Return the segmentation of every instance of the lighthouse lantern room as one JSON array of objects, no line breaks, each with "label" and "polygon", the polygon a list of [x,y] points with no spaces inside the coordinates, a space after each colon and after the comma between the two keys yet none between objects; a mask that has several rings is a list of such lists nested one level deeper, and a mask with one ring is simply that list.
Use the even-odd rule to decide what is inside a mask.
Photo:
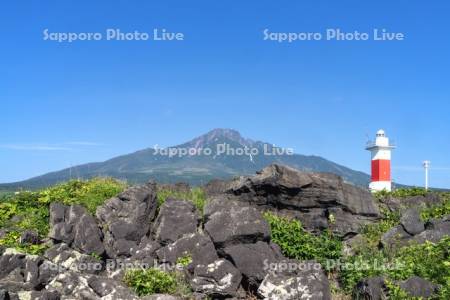
[{"label": "lighthouse lantern room", "polygon": [[371,182],[369,188],[372,192],[383,191],[381,190],[391,191],[392,186],[391,179],[391,151],[396,147],[389,143],[389,140],[386,136],[384,130],[381,129],[377,131],[375,141],[369,141],[367,145],[366,150],[371,151]]}]

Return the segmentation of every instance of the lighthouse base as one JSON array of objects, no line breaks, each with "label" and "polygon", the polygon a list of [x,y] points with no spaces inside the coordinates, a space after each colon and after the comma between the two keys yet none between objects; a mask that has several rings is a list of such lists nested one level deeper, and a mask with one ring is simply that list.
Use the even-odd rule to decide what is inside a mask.
[{"label": "lighthouse base", "polygon": [[382,191],[384,190],[390,192],[392,188],[392,186],[391,181],[374,181],[369,184],[369,188],[371,192],[375,192]]}]

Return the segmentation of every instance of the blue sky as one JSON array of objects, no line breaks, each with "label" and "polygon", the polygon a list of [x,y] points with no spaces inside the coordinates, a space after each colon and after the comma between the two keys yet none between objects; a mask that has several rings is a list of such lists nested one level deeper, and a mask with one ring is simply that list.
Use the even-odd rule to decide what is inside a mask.
[{"label": "blue sky", "polygon": [[[0,4],[1,45],[0,50],[0,182],[16,181],[81,163],[103,160],[157,144],[161,146],[176,145],[217,127],[238,129],[244,136],[294,148],[297,153],[318,155],[358,170],[369,172],[371,156],[363,149],[368,135],[372,137],[377,129],[384,128],[397,145],[393,158],[393,178],[399,183],[423,185],[422,159],[432,160],[431,185],[450,188],[450,75],[449,2],[445,1],[296,1],[134,1],[79,1],[10,1]],[[51,32],[103,32],[108,28],[118,28],[122,31],[151,32],[155,28],[184,33],[185,41],[171,42],[143,41],[92,41],[65,43],[43,40],[43,31],[46,27]],[[405,41],[308,41],[285,43],[263,40],[263,29],[273,32],[323,32],[328,28],[371,33],[375,28],[404,33]]]}]

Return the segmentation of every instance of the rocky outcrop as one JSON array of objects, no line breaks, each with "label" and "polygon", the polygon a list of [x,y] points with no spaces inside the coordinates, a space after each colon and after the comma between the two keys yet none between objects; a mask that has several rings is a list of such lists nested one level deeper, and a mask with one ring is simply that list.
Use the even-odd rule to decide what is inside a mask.
[{"label": "rocky outcrop", "polygon": [[390,196],[384,199],[381,199],[382,203],[391,211],[399,211],[404,210],[410,208],[420,209],[420,208],[436,206],[442,203],[442,199],[438,195],[434,193],[429,193],[423,196],[415,196],[403,198],[397,198]]},{"label": "rocky outcrop", "polygon": [[155,222],[153,237],[162,244],[165,245],[174,242],[185,234],[194,233],[196,232],[200,218],[194,205],[190,202],[168,198],[161,207],[157,218]]},{"label": "rocky outcrop", "polygon": [[41,257],[30,255],[26,255],[18,252],[12,249],[7,249],[0,258],[0,288],[13,293],[24,291],[40,290],[49,283],[52,278],[57,274],[56,268],[52,263],[45,260]]},{"label": "rocky outcrop", "polygon": [[240,203],[232,201],[224,200],[220,197],[211,200],[206,207],[206,217],[207,221],[205,225],[205,230],[210,236],[216,247],[221,248],[235,244],[239,244],[254,243],[258,241],[268,241],[270,238],[270,230],[268,225],[259,211],[255,207],[244,206]]},{"label": "rocky outcrop", "polygon": [[[389,295],[390,291],[386,284],[386,279],[380,275],[375,277],[365,278],[356,285],[353,294],[353,299],[359,299],[378,300],[389,299]],[[405,280],[391,282],[405,292],[410,297],[414,297],[422,299],[429,299],[436,295],[438,291],[438,286],[418,276],[414,276]]]},{"label": "rocky outcrop", "polygon": [[50,207],[50,228],[49,237],[57,243],[63,242],[75,249],[87,254],[91,254],[102,255],[105,250],[102,241],[102,234],[94,217],[88,213],[86,209],[79,205],[75,205],[67,206],[60,203],[52,203]]},{"label": "rocky outcrop", "polygon": [[94,274],[98,274],[102,271],[104,267],[104,262],[96,258],[91,255],[87,255],[79,252],[69,247],[67,244],[61,243],[54,246],[50,248],[45,252],[44,257],[56,265],[65,269],[74,271],[75,272]]},{"label": "rocky outcrop", "polygon": [[125,257],[130,256],[132,251],[137,247],[143,237],[148,234],[150,230],[151,222],[154,218],[157,210],[156,188],[153,183],[132,187],[120,194],[116,197],[109,200],[103,205],[97,209],[96,215],[103,229],[104,237],[104,243],[107,255],[112,258]]},{"label": "rocky outcrop", "polygon": [[281,264],[285,264],[292,267],[297,267],[290,270],[280,270],[267,274],[258,289],[258,294],[265,299],[278,300],[291,300],[300,299],[323,300],[331,300],[331,293],[329,283],[324,271],[319,263],[312,261],[308,261],[302,262],[294,260],[289,260],[278,263]]},{"label": "rocky outcrop", "polygon": [[146,237],[143,237],[140,243],[137,247],[132,249],[131,254],[129,261],[137,261],[143,263],[144,263],[149,266],[153,266],[154,261],[156,258],[156,251],[161,248],[161,246],[158,242],[151,239],[145,236]]},{"label": "rocky outcrop", "polygon": [[276,252],[278,251],[265,242],[260,241],[254,244],[240,244],[227,247],[223,250],[224,254],[236,267],[242,274],[244,279],[244,284],[251,289],[256,289],[265,277],[269,270],[268,267],[270,264],[277,263],[281,258],[281,254]]},{"label": "rocky outcrop", "polygon": [[418,210],[413,208],[409,208],[404,212],[403,213],[400,220],[400,223],[405,231],[409,234],[411,235],[415,235],[420,233],[425,230],[425,226],[420,217],[420,214]]},{"label": "rocky outcrop", "polygon": [[379,211],[371,194],[367,191],[346,183],[338,176],[332,174],[318,173],[305,173],[288,167],[277,165],[271,165],[252,177],[245,177],[231,183],[226,192],[230,198],[264,209],[274,209],[285,212],[303,221],[305,227],[309,230],[317,231],[326,227],[341,235],[356,234],[360,226],[375,221],[379,216]]},{"label": "rocky outcrop", "polygon": [[163,263],[176,264],[178,259],[188,255],[192,259],[192,263],[194,266],[199,265],[208,265],[219,258],[216,252],[216,250],[211,240],[208,235],[197,233],[193,233],[184,236],[173,243],[166,246],[158,250],[157,254],[159,261]]},{"label": "rocky outcrop", "polygon": [[21,235],[19,241],[22,245],[31,244],[38,244],[41,242],[39,236],[37,232],[32,230],[25,230]]},{"label": "rocky outcrop", "polygon": [[213,298],[231,297],[236,295],[239,286],[241,282],[242,276],[240,272],[228,261],[224,259],[219,259],[209,264],[205,265],[200,264],[195,266],[193,279],[191,281],[192,288],[197,292],[208,295]]},{"label": "rocky outcrop", "polygon": [[96,300],[119,299],[136,300],[139,298],[131,292],[127,287],[123,286],[120,282],[103,277],[101,277],[94,275],[84,275],[70,271],[59,273],[46,287],[50,291],[54,291],[60,294],[65,299],[91,299]]},{"label": "rocky outcrop", "polygon": [[[346,183],[334,175],[304,173],[287,167],[271,165],[254,176],[210,185],[209,198],[202,217],[191,201],[169,198],[158,208],[157,189],[168,188],[178,192],[188,192],[190,187],[183,185],[157,186],[151,183],[133,187],[110,199],[97,209],[95,218],[81,206],[52,203],[50,210],[50,248],[40,257],[14,253],[8,250],[0,256],[0,293],[14,297],[21,293],[25,297],[73,299],[138,299],[137,295],[122,283],[125,270],[120,263],[147,267],[160,266],[164,268],[182,264],[182,269],[176,268],[193,290],[195,299],[245,299],[250,295],[265,299],[330,299],[330,285],[322,269],[315,261],[301,262],[283,257],[279,246],[272,243],[270,228],[262,214],[265,209],[299,219],[306,230],[316,232],[328,229],[347,238],[350,244],[361,225],[378,220],[378,210],[369,193]],[[407,238],[417,231],[413,213],[399,225],[399,231]],[[447,223],[436,220],[427,224],[422,232],[415,234],[414,238],[430,230],[437,232],[446,230]],[[285,263],[311,266],[308,268],[275,270],[270,267]],[[139,299],[175,299],[179,298],[167,295],[151,295]],[[32,233],[23,235],[23,243],[30,244],[34,242]],[[110,266],[111,259],[120,265]]]},{"label": "rocky outcrop", "polygon": [[366,278],[359,282],[355,287],[353,294],[353,299],[357,299],[378,300],[387,299],[386,292],[387,294],[387,289],[384,277],[380,276],[377,276]]},{"label": "rocky outcrop", "polygon": [[[434,243],[438,242],[443,238],[450,235],[450,219],[448,216],[441,219],[430,220],[425,226],[423,224],[416,212],[412,213],[408,209],[401,219],[401,224],[394,227],[384,234],[381,239],[381,245],[386,248],[392,248],[404,246],[411,244],[421,244],[427,241]],[[415,234],[411,234],[411,232],[415,232]]]},{"label": "rocky outcrop", "polygon": [[150,295],[142,298],[142,300],[182,300],[182,298],[173,296],[172,295],[160,294],[153,294],[155,295]]},{"label": "rocky outcrop", "polygon": [[407,293],[410,297],[414,297],[426,299],[430,298],[438,292],[438,286],[418,276],[414,276],[406,280],[399,283],[399,287]]}]

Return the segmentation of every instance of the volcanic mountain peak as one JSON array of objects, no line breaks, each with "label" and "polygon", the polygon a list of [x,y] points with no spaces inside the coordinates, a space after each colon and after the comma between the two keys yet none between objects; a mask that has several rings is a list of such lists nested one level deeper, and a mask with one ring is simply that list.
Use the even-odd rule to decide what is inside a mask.
[{"label": "volcanic mountain peak", "polygon": [[239,145],[246,146],[250,147],[256,143],[253,140],[244,138],[237,130],[232,129],[220,128],[216,128],[190,141],[182,146],[188,146],[194,148],[203,148],[207,147],[212,144],[227,142],[239,143]]}]

